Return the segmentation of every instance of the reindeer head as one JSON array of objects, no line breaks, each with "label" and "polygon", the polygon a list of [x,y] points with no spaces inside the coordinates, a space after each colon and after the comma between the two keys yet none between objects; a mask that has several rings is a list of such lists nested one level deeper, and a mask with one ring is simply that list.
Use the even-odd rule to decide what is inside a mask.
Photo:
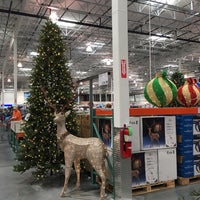
[{"label": "reindeer head", "polygon": [[57,123],[61,121],[65,121],[66,118],[70,113],[72,111],[68,110],[70,111],[65,112],[67,113],[61,112],[58,113],[54,112],[54,117],[55,115],[54,119],[54,122]]}]

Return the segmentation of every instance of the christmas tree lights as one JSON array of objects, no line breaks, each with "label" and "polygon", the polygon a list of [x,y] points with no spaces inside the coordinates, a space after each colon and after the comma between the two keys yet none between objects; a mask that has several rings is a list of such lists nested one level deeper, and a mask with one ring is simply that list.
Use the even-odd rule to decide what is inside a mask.
[{"label": "christmas tree lights", "polygon": [[22,173],[29,169],[33,169],[33,176],[38,179],[45,178],[48,174],[57,173],[62,169],[63,159],[63,152],[57,147],[56,131],[56,127],[53,121],[54,115],[54,111],[45,100],[41,89],[41,85],[45,90],[52,104],[56,105],[57,110],[60,111],[67,102],[71,102],[64,111],[69,108],[71,112],[66,121],[66,126],[70,133],[77,135],[77,126],[75,118],[76,116],[73,110],[75,93],[75,87],[69,70],[65,64],[67,61],[65,57],[65,47],[62,40],[61,31],[58,26],[50,21],[47,21],[42,30],[40,36],[38,50],[38,55],[35,60],[35,65],[32,71],[32,74],[30,82],[30,96],[27,101],[30,115],[29,120],[24,123],[25,136],[20,145],[18,154],[20,159],[14,167],[14,171]]}]

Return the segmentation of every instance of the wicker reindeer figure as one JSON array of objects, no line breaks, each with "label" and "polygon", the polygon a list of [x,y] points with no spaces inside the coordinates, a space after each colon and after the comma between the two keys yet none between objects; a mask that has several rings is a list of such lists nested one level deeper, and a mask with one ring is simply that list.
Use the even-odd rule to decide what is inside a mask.
[{"label": "wicker reindeer figure", "polygon": [[67,188],[68,181],[70,177],[72,166],[74,164],[75,169],[77,177],[76,188],[77,189],[79,188],[80,184],[80,160],[83,159],[87,159],[90,163],[101,179],[100,198],[102,200],[104,199],[105,193],[106,176],[105,175],[105,166],[106,148],[103,142],[99,139],[95,137],[87,138],[83,138],[77,137],[69,133],[65,126],[66,118],[70,113],[70,111],[63,113],[64,108],[66,108],[66,106],[64,106],[61,112],[57,112],[56,106],[51,103],[47,98],[45,91],[42,88],[45,98],[49,104],[54,110],[54,116],[55,114],[54,121],[57,126],[57,141],[59,146],[64,153],[65,167],[65,179],[63,188],[61,192],[60,196],[63,197],[65,196],[65,192]]}]

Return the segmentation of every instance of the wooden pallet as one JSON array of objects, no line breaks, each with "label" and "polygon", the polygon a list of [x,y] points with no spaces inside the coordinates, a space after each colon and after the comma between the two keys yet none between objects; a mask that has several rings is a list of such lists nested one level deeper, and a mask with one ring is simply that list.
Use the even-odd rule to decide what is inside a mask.
[{"label": "wooden pallet", "polygon": [[172,181],[164,181],[151,184],[150,184],[139,186],[132,187],[132,194],[135,195],[143,194],[157,191],[167,189],[174,188],[175,186],[175,180],[170,180]]},{"label": "wooden pallet", "polygon": [[177,179],[177,183],[180,185],[187,185],[195,183],[200,183],[200,176],[196,176],[187,178],[179,177]]}]

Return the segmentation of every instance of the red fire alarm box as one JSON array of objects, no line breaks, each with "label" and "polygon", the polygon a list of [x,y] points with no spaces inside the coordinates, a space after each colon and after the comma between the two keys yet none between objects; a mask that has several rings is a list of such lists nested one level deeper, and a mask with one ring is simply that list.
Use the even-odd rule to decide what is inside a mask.
[{"label": "red fire alarm box", "polygon": [[133,135],[132,134],[132,129],[130,127],[126,127],[126,125],[124,125],[124,126],[120,131],[120,150],[122,158],[130,158],[132,154],[131,146],[131,144],[132,146],[131,141],[129,141],[129,136]]}]

